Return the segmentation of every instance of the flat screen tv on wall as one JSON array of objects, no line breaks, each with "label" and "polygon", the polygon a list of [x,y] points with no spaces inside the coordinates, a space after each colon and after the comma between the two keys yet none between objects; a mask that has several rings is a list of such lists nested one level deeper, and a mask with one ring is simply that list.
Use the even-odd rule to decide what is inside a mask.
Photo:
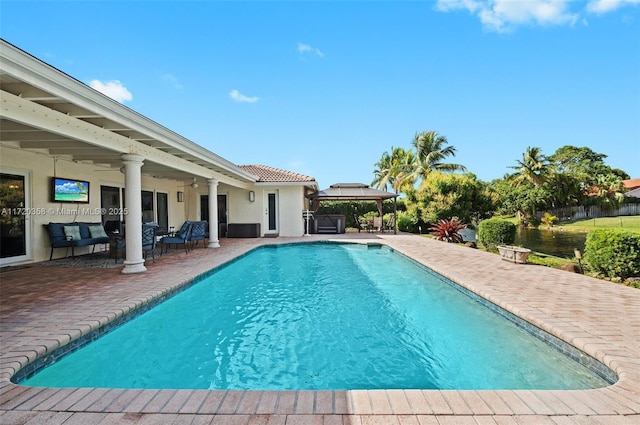
[{"label": "flat screen tv on wall", "polygon": [[51,202],[89,203],[89,182],[80,180],[55,177],[51,177]]}]

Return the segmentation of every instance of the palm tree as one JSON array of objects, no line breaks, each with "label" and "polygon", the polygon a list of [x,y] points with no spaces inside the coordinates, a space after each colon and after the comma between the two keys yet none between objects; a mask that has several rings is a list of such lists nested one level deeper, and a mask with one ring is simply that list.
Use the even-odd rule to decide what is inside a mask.
[{"label": "palm tree", "polygon": [[370,185],[382,190],[387,190],[390,186],[396,194],[400,192],[409,185],[414,184],[411,175],[415,160],[415,156],[412,150],[406,151],[402,148],[394,148],[392,145],[391,154],[385,151],[380,159],[375,165],[374,175],[375,177]]},{"label": "palm tree", "polygon": [[593,190],[596,196],[599,205],[605,209],[609,208],[613,208],[619,205],[624,199],[624,187],[620,178],[613,174],[598,174],[595,179]]},{"label": "palm tree", "polygon": [[[374,165],[374,179],[370,184],[381,190],[387,190],[389,186],[394,178],[392,159],[391,155],[386,151],[382,155],[381,159]],[[392,149],[393,152],[393,146]]]},{"label": "palm tree", "polygon": [[466,167],[460,164],[448,163],[443,162],[448,156],[455,156],[456,148],[452,146],[446,146],[448,142],[445,136],[439,136],[436,131],[427,131],[415,134],[412,144],[416,149],[416,159],[413,170],[413,179],[421,178],[424,179],[430,172],[435,170],[445,172],[462,171],[466,171]]},{"label": "palm tree", "polygon": [[522,160],[517,160],[517,165],[509,167],[518,170],[510,176],[515,185],[519,185],[525,181],[531,182],[534,186],[540,186],[546,181],[549,170],[549,162],[538,147],[527,147]]}]

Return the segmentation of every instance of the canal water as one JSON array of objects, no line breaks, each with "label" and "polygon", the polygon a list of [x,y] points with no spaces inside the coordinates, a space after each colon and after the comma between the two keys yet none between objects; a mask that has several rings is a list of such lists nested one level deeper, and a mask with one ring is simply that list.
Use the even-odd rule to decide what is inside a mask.
[{"label": "canal water", "polygon": [[587,233],[567,232],[559,229],[551,230],[544,228],[533,229],[517,227],[514,245],[522,246],[535,251],[554,256],[568,258],[566,257],[574,258],[574,249],[577,248],[584,252],[586,237]]}]

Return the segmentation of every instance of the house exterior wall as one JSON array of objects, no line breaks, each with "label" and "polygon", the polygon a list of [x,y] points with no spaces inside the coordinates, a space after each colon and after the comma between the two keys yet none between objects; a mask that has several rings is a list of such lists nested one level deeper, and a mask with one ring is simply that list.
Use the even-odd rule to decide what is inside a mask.
[{"label": "house exterior wall", "polygon": [[640,198],[640,187],[638,187],[624,194],[628,197],[633,197]]},{"label": "house exterior wall", "polygon": [[262,219],[262,202],[257,192],[255,196],[255,201],[251,202],[249,199],[249,190],[229,187],[227,199],[228,207],[228,215],[227,219],[228,223],[260,223]]},{"label": "house exterior wall", "polygon": [[[60,158],[56,160],[47,154],[3,147],[0,151],[0,173],[24,172],[30,175],[28,205],[33,213],[28,215],[26,224],[30,231],[30,253],[32,262],[48,260],[50,252],[49,238],[43,225],[52,222],[71,222],[75,221],[92,222],[101,222],[101,205],[100,186],[124,187],[124,175],[117,170],[111,170],[91,164],[78,163]],[[151,191],[155,193],[160,192],[168,194],[168,203],[169,225],[179,227],[186,218],[186,204],[177,202],[177,192],[184,190],[178,180],[158,179],[142,175],[142,190]],[[84,180],[90,182],[89,204],[66,203],[50,203],[50,180],[53,175],[65,178]],[[79,255],[91,252],[92,247],[77,247],[74,252]],[[54,258],[64,255],[64,249],[59,248],[54,251]],[[96,250],[104,248],[97,245]]]},{"label": "house exterior wall", "polygon": [[[302,214],[304,208],[304,189],[300,186],[275,186],[262,190],[265,194],[271,191],[277,190],[278,196],[278,225],[279,235],[285,237],[296,237],[304,235],[304,228]],[[266,229],[267,223],[266,213],[263,225]],[[266,195],[260,197],[266,200]]]},{"label": "house exterior wall", "polygon": [[[53,221],[63,223],[76,221],[93,222],[101,222],[101,186],[124,188],[124,176],[120,171],[85,163],[79,163],[63,158],[56,159],[48,154],[4,147],[0,151],[0,172],[5,173],[23,172],[30,174],[28,206],[37,213],[30,214],[27,220],[30,232],[28,252],[32,258],[26,262],[36,262],[48,260],[50,253],[49,238],[43,225]],[[221,183],[218,187],[218,193],[227,195],[227,223],[261,223],[261,237],[268,228],[267,207],[267,193],[276,192],[278,197],[278,234],[283,237],[296,237],[304,234],[304,222],[302,218],[302,211],[305,207],[304,188],[297,185],[254,185],[255,201],[249,201],[249,190],[238,188]],[[168,193],[168,224],[178,229],[185,220],[200,220],[200,195],[209,193],[206,183],[202,183],[196,190],[180,181],[165,179],[158,179],[142,174],[141,183],[142,190],[154,192],[154,203],[157,192]],[[89,204],[63,203],[50,203],[50,180],[53,175],[65,178],[84,180],[90,182]],[[79,247],[75,249],[77,255],[89,253],[94,247]],[[65,255],[64,249],[59,248],[54,251],[54,258]],[[184,202],[178,202],[177,195],[179,191],[184,193]],[[96,246],[97,251],[108,247]]]},{"label": "house exterior wall", "polygon": [[302,217],[302,211],[305,205],[304,190],[302,186],[294,185],[271,185],[267,186],[259,185],[254,185],[255,201],[249,201],[249,190],[242,189],[221,185],[218,192],[227,194],[228,223],[260,223],[262,237],[268,228],[267,203],[267,194],[272,191],[278,194],[278,235],[284,237],[297,237],[304,235],[304,229]]}]

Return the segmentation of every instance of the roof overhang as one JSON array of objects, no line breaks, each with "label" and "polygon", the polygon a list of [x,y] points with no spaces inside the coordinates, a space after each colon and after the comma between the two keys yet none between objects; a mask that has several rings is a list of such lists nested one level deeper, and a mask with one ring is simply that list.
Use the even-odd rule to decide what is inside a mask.
[{"label": "roof overhang", "polygon": [[289,182],[261,182],[259,181],[254,184],[255,186],[272,187],[279,186],[277,187],[288,186],[304,187],[313,188],[316,192],[318,188],[317,182],[313,181]]},{"label": "roof overhang", "polygon": [[0,147],[30,150],[73,161],[91,163],[100,168],[118,170],[122,165],[121,154],[134,153],[145,157],[142,173],[150,176],[180,180],[189,180],[195,177],[206,179],[215,179],[222,183],[244,188],[258,180],[258,177],[159,124],[151,120],[12,45],[0,38]]},{"label": "roof overhang", "polygon": [[367,185],[359,183],[339,183],[330,186],[328,189],[320,190],[306,196],[312,200],[322,201],[329,200],[377,200],[375,201],[397,198],[397,194],[376,189],[371,188]]}]

